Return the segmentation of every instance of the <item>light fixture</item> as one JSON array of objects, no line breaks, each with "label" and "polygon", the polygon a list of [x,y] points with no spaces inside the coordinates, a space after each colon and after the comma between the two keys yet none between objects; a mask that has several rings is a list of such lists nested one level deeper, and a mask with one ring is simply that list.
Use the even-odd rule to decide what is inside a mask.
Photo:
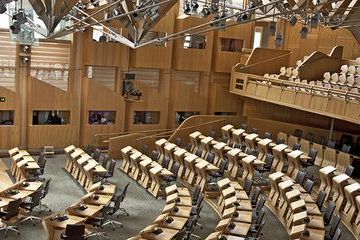
[{"label": "light fixture", "polygon": [[216,14],[217,13],[219,9],[217,5],[216,4],[212,4],[210,8],[211,12],[211,13]]},{"label": "light fixture", "polygon": [[190,5],[191,4],[187,1],[186,1],[183,7],[184,14],[189,14],[191,10]]},{"label": "light fixture", "polygon": [[204,6],[201,12],[201,15],[204,17],[206,17],[210,15],[211,13],[210,8],[208,6]]},{"label": "light fixture", "polygon": [[22,49],[24,53],[27,53],[29,51],[30,47],[28,45],[24,45]]},{"label": "light fixture", "polygon": [[198,6],[199,8],[199,3],[198,5],[197,1],[191,1],[191,11],[193,12],[197,12]]},{"label": "light fixture", "polygon": [[236,20],[237,20],[238,23],[241,23],[249,20],[250,18],[250,14],[246,13],[243,13],[239,15]]},{"label": "light fixture", "polygon": [[297,22],[298,19],[297,18],[295,15],[292,15],[292,16],[289,21],[289,22],[291,26],[295,26]]},{"label": "light fixture", "polygon": [[308,34],[308,27],[304,25],[303,24],[301,31],[300,30],[300,35],[302,39],[306,39]]},{"label": "light fixture", "polygon": [[22,10],[17,13],[13,15],[12,20],[13,18],[13,23],[10,27],[12,34],[16,34],[20,33],[21,29],[21,25],[27,22],[27,20],[24,10],[23,12]]},{"label": "light fixture", "polygon": [[21,57],[21,60],[23,64],[28,63],[30,59],[28,58],[30,57]]},{"label": "light fixture", "polygon": [[99,37],[99,42],[106,42],[107,38],[106,40],[106,36],[103,35]]},{"label": "light fixture", "polygon": [[269,22],[268,31],[269,33],[274,36],[276,31],[276,21],[271,21]]},{"label": "light fixture", "polygon": [[319,21],[319,15],[318,13],[314,13],[311,17],[310,22],[310,27],[313,28],[317,28]]},{"label": "light fixture", "polygon": [[283,42],[283,38],[281,32],[276,32],[275,37],[275,45],[279,47],[280,46],[282,46]]}]

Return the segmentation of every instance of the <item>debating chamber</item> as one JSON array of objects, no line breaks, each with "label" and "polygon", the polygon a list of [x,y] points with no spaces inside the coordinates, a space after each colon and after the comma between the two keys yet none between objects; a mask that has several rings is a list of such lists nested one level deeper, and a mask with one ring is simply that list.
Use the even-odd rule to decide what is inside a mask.
[{"label": "debating chamber", "polygon": [[0,0],[0,240],[288,240],[360,240],[360,0]]}]

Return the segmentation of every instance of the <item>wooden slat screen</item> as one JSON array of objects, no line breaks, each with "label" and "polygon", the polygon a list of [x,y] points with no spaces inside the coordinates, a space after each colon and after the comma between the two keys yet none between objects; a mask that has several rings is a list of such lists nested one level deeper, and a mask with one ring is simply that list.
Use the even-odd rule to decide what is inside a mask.
[{"label": "wooden slat screen", "polygon": [[129,70],[133,73],[135,73],[135,85],[139,84],[149,88],[154,88],[158,89],[160,84],[160,72],[159,70],[149,69],[131,69]]},{"label": "wooden slat screen", "polygon": [[88,66],[87,69],[88,78],[95,81],[104,86],[114,91],[115,90],[116,72],[116,67],[112,67],[94,66]]},{"label": "wooden slat screen", "polygon": [[9,35],[9,31],[7,30],[0,30],[0,86],[15,91],[15,73],[16,51],[16,44],[12,42],[10,42]]},{"label": "wooden slat screen", "polygon": [[199,72],[181,71],[176,71],[175,73],[175,77],[176,81],[183,85],[189,86],[193,86],[193,91],[195,92],[199,92],[200,78],[200,74]]},{"label": "wooden slat screen", "polygon": [[68,87],[68,82],[69,70],[71,45],[71,41],[56,41],[52,42],[48,41],[40,41],[38,46],[32,46],[31,53],[31,76],[38,78],[38,79],[63,90],[66,91]]}]

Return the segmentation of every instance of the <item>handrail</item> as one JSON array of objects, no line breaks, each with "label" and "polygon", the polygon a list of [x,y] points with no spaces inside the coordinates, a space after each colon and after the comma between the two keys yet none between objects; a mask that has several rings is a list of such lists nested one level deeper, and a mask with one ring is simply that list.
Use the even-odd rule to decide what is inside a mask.
[{"label": "handrail", "polygon": [[[332,89],[324,87],[302,83],[287,81],[289,80],[281,80],[269,77],[260,76],[251,74],[249,74],[248,81],[266,81],[266,84],[269,85],[273,83],[278,85],[282,87],[284,86],[288,86],[298,88],[303,88],[308,90],[312,93],[315,91],[325,92],[329,98],[330,96],[331,98],[331,94],[336,95],[340,95],[344,97],[345,97],[345,101],[351,97],[358,99],[360,99],[360,94],[352,93],[354,92],[340,90],[336,89]],[[298,89],[294,91],[298,92]],[[258,84],[260,83],[255,83]]]},{"label": "handrail", "polygon": [[261,64],[271,61],[275,60],[276,59],[283,58],[281,57],[287,56],[291,54],[291,52],[287,53],[286,53],[272,58],[264,60],[265,61],[258,62],[248,65],[246,65],[242,67],[237,69],[236,67],[238,67],[238,64],[236,64],[234,70],[238,72],[239,72],[239,70],[248,68],[249,67],[255,66]]}]

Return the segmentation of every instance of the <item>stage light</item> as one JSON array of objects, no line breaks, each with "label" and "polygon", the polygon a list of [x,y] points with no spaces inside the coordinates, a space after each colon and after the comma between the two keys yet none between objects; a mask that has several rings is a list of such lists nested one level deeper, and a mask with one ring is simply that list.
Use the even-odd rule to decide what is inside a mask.
[{"label": "stage light", "polygon": [[2,14],[6,12],[7,10],[6,6],[5,5],[1,5],[3,6],[0,6],[0,14]]},{"label": "stage light", "polygon": [[283,42],[283,38],[281,32],[276,32],[275,41],[275,45],[278,46],[282,46]]},{"label": "stage light", "polygon": [[184,13],[188,15],[190,13],[191,9],[190,5],[188,1],[186,1],[183,7]]},{"label": "stage light", "polygon": [[306,39],[308,34],[308,30],[307,26],[303,26],[300,32],[300,35],[302,39]]},{"label": "stage light", "polygon": [[19,34],[21,30],[21,25],[27,22],[27,18],[25,14],[25,12],[21,11],[17,12],[19,13],[14,14],[12,18],[13,22],[13,23],[10,27],[12,34]]},{"label": "stage light", "polygon": [[106,40],[106,37],[103,35],[99,37],[99,42],[106,42],[107,38]]},{"label": "stage light", "polygon": [[310,27],[313,28],[317,28],[319,21],[319,15],[320,14],[316,13],[312,15],[310,21]]},{"label": "stage light", "polygon": [[201,15],[204,17],[206,17],[210,15],[211,13],[209,7],[205,6],[204,6],[201,12]]},{"label": "stage light", "polygon": [[270,21],[269,24],[268,31],[270,34],[274,36],[276,31],[276,21]]},{"label": "stage light", "polygon": [[217,13],[219,9],[217,5],[213,4],[212,4],[210,8],[211,12],[211,13],[216,14]]},{"label": "stage light", "polygon": [[193,12],[197,12],[197,10],[199,6],[199,5],[196,1],[192,1],[191,4],[191,11]]},{"label": "stage light", "polygon": [[296,24],[298,19],[297,18],[294,14],[290,19],[289,22],[291,26],[295,26]]},{"label": "stage light", "polygon": [[249,13],[244,13],[240,14],[237,18],[237,22],[240,23],[244,22],[249,20],[251,16]]},{"label": "stage light", "polygon": [[21,60],[23,64],[28,63],[30,59],[28,58],[30,57],[21,57]]}]

